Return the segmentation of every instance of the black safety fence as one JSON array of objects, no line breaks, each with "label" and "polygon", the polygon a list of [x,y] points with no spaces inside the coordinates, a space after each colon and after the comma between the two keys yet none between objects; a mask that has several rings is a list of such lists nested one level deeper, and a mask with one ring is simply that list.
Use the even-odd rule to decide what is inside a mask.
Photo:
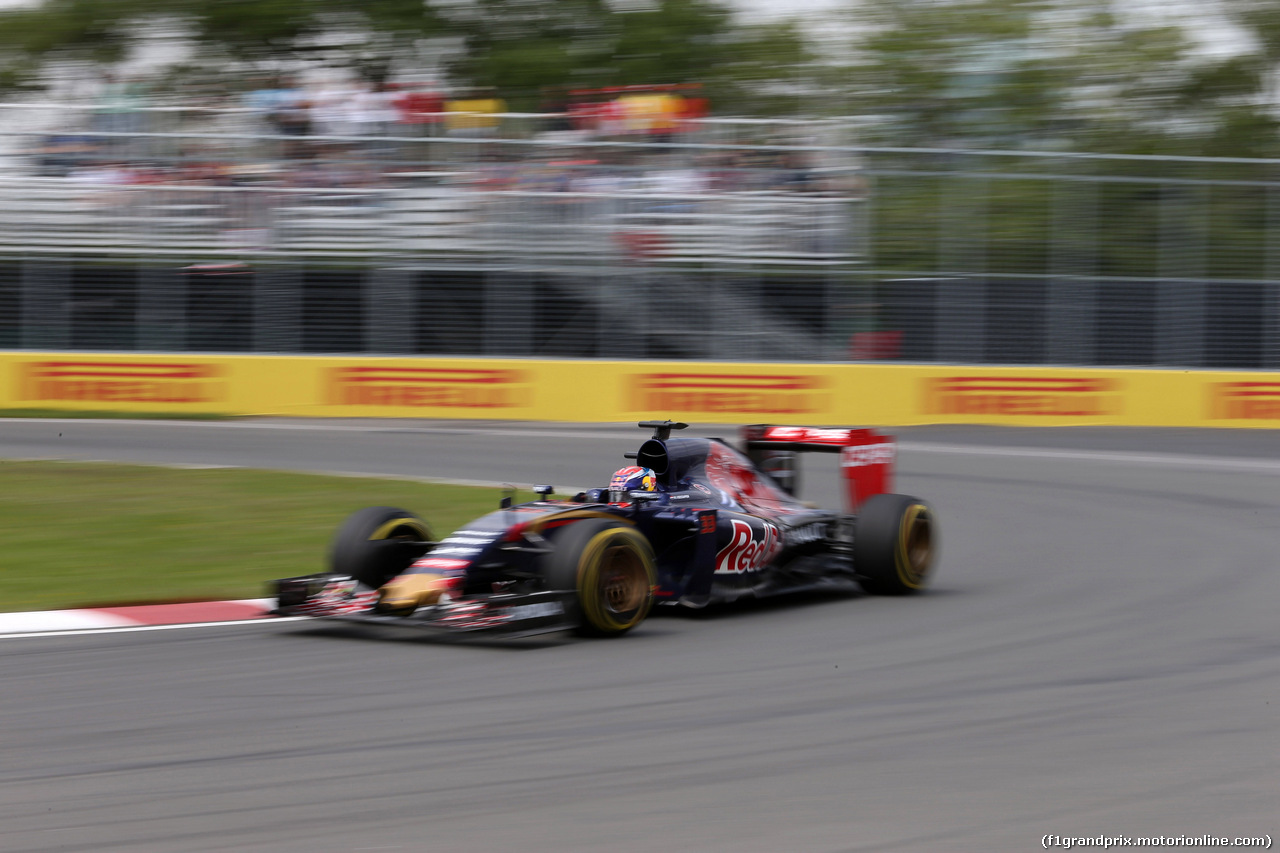
[{"label": "black safety fence", "polygon": [[210,263],[175,267],[90,259],[33,260],[0,260],[0,342],[5,348],[66,350],[394,354],[447,356],[937,362],[1018,365],[1167,366],[1260,369],[1280,368],[1280,282],[1250,281],[936,277],[898,278],[795,273],[753,276],[692,270],[628,273],[392,267],[308,267],[291,264]]},{"label": "black safety fence", "polygon": [[83,258],[0,261],[0,306],[5,306],[4,346],[19,349],[295,353],[357,353],[518,357],[815,360],[846,357],[856,317],[836,300],[859,285],[831,282],[826,275],[717,276],[700,270],[633,273],[625,276],[567,271],[478,270],[469,268],[325,267],[289,264],[209,263],[175,267],[143,262]]},{"label": "black safety fence", "polygon": [[1012,277],[1006,278],[886,278],[875,285],[878,321],[893,337],[891,351],[880,355],[907,361],[1020,365],[1055,364],[1146,367],[1161,366],[1248,369],[1280,369],[1280,283],[1251,281],[1087,279],[1067,280],[1047,278]]}]

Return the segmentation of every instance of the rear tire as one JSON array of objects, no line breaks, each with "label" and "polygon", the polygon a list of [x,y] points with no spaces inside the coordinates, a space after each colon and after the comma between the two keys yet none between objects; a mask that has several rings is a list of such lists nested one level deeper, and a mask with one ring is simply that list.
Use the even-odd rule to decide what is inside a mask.
[{"label": "rear tire", "polygon": [[378,588],[410,566],[414,561],[428,550],[427,546],[415,544],[432,540],[431,533],[425,521],[407,510],[391,507],[376,506],[362,509],[349,516],[336,533],[330,550],[330,567],[333,572],[350,576],[369,587]]},{"label": "rear tire", "polygon": [[865,502],[856,518],[853,546],[854,566],[866,591],[883,595],[901,595],[918,593],[928,585],[936,554],[936,531],[932,509],[923,501],[914,497],[896,494],[874,495]]},{"label": "rear tire", "polygon": [[629,631],[645,619],[652,606],[657,577],[653,551],[647,539],[632,526],[607,519],[591,519],[573,523],[559,534],[545,565],[548,587],[557,590],[574,590],[576,600],[571,614],[577,622],[576,632],[589,636],[617,636]]}]

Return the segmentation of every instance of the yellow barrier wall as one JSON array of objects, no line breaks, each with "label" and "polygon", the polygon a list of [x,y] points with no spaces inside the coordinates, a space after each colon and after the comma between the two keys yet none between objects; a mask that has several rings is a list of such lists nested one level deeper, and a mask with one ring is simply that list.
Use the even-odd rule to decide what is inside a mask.
[{"label": "yellow barrier wall", "polygon": [[1058,426],[1063,425],[1194,426],[1280,428],[1280,373],[1150,370],[952,367],[867,364],[762,364],[260,356],[101,355],[0,352],[0,408],[335,417],[407,417],[605,422],[667,417],[698,423],[781,422],[798,424],[901,425],[955,423]]}]

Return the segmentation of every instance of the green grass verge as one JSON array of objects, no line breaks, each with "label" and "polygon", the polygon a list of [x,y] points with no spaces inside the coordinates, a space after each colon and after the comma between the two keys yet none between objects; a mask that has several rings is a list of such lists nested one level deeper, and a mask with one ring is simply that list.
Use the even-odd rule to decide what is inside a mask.
[{"label": "green grass verge", "polygon": [[438,538],[498,505],[502,490],[387,479],[366,479],[240,469],[197,470],[95,463],[0,461],[0,612],[170,601],[264,597],[269,579],[323,571],[330,539],[347,514],[366,505],[396,505],[423,515]]}]

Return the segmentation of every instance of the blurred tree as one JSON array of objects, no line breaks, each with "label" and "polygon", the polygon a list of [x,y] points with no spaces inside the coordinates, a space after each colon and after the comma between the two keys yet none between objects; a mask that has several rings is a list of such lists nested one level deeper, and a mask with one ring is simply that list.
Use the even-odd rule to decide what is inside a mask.
[{"label": "blurred tree", "polygon": [[[1117,16],[1108,0],[861,0],[851,10],[855,32],[852,63],[845,69],[849,112],[882,116],[886,139],[897,145],[1039,147],[1142,153],[1256,153],[1273,146],[1275,123],[1267,104],[1264,68],[1251,54],[1209,55],[1198,51],[1178,22],[1142,23]],[[1276,57],[1280,59],[1280,25],[1274,25]],[[1260,16],[1271,25],[1280,16]],[[1280,2],[1266,1],[1280,12]]]},{"label": "blurred tree", "polygon": [[709,96],[721,112],[751,115],[811,115],[829,112],[830,98],[823,78],[829,69],[795,21],[739,27],[725,40],[715,67],[705,79]]},{"label": "blurred tree", "polygon": [[304,62],[354,66],[370,78],[385,76],[394,62],[409,55],[423,38],[446,37],[461,44],[450,67],[455,86],[497,89],[514,109],[535,109],[547,89],[698,83],[718,111],[797,113],[808,107],[816,61],[801,29],[788,22],[739,26],[729,6],[719,0],[661,0],[626,4],[601,0],[482,0],[433,4],[428,0],[198,0],[47,0],[34,8],[0,11],[0,85],[36,80],[42,61],[75,57],[106,65],[118,62],[159,26],[183,36],[197,51],[193,69],[233,66],[277,70]]},{"label": "blurred tree", "polygon": [[478,0],[449,10],[450,28],[462,38],[463,48],[451,67],[455,81],[470,87],[497,89],[517,109],[528,109],[544,87],[591,86],[603,85],[598,72],[608,64],[613,42],[611,9],[603,0]]},{"label": "blurred tree", "polygon": [[84,59],[103,66],[121,61],[158,28],[186,39],[200,57],[216,61],[275,67],[298,59],[315,58],[330,62],[369,66],[383,73],[396,54],[407,49],[417,39],[442,33],[443,24],[430,5],[420,0],[363,0],[359,3],[331,0],[75,0],[46,0],[38,6],[0,11],[0,86],[36,82],[42,62],[60,59]]},{"label": "blurred tree", "polygon": [[466,45],[452,69],[458,83],[497,90],[517,109],[534,109],[540,93],[547,89],[595,89],[613,86],[700,83],[717,109],[743,113],[797,111],[805,101],[793,90],[786,99],[778,99],[775,84],[802,79],[814,61],[800,30],[792,23],[738,26],[728,5],[712,0],[659,0],[630,9],[601,0],[481,0],[451,9],[450,19]]},{"label": "blurred tree", "polygon": [[[1227,0],[1247,34],[1231,51],[1206,51],[1176,18],[1122,19],[1105,0],[862,0],[853,10],[853,60],[843,68],[848,113],[878,117],[865,141],[901,147],[969,149],[994,148],[1039,152],[1060,150],[1211,157],[1280,157],[1274,91],[1280,58],[1280,0]],[[1214,249],[1212,274],[1261,277],[1269,239],[1259,226],[1266,201],[1254,167],[1229,163],[1093,161],[966,157],[960,154],[933,158],[919,176],[920,158],[903,156],[904,168],[877,177],[877,267],[907,271],[956,270],[969,262],[970,242],[981,239],[981,269],[993,273],[1043,274],[1066,261],[1051,256],[1045,235],[1053,228],[1077,229],[1093,273],[1137,277],[1158,276],[1172,225],[1189,210],[1212,210],[1210,221],[1194,239]],[[1080,183],[1025,179],[1019,176],[1043,170],[1049,161],[1057,171],[1084,179]],[[1185,186],[1151,184],[1152,177],[1190,180]]]}]

